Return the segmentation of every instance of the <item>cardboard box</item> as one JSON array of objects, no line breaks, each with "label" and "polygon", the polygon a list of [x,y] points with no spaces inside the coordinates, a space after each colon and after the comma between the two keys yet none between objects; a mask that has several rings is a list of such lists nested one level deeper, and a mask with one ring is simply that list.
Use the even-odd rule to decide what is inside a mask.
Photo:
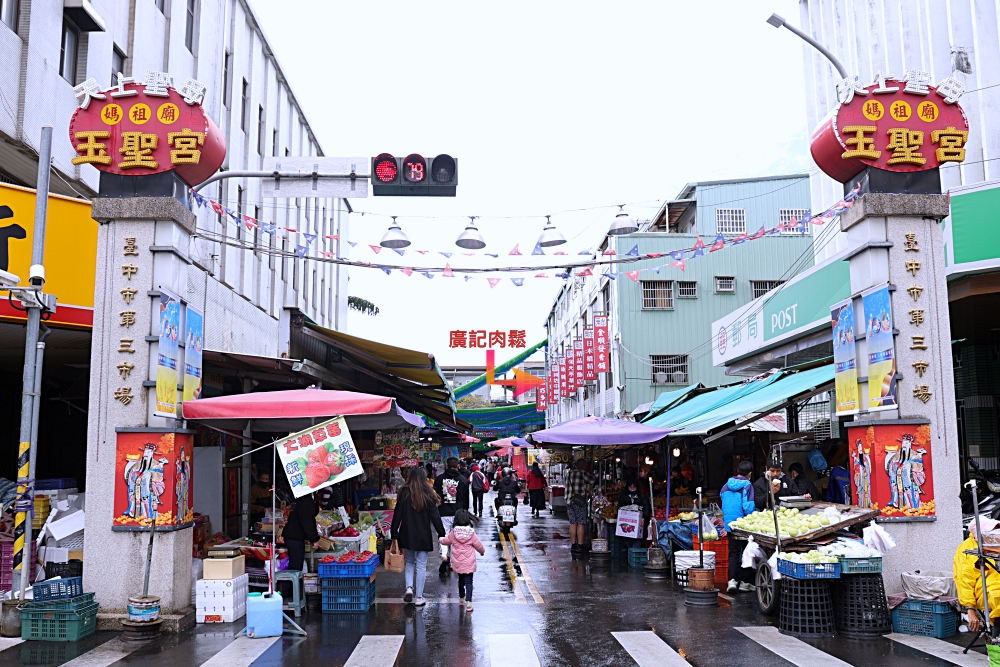
[{"label": "cardboard box", "polygon": [[235,558],[226,559],[208,558],[203,561],[204,570],[203,575],[203,580],[231,580],[242,576],[245,572],[245,556],[241,555]]},{"label": "cardboard box", "polygon": [[68,555],[67,562],[70,560],[79,560],[83,561],[83,549],[77,550],[69,550]]}]

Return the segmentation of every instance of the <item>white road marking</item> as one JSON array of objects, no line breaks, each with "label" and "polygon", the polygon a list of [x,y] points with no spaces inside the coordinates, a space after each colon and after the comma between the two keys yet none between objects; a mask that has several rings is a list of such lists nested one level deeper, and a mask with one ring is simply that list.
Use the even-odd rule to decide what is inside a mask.
[{"label": "white road marking", "polygon": [[0,638],[0,651],[2,651],[12,647],[18,645],[25,640],[18,638]]},{"label": "white road marking", "polygon": [[240,636],[204,663],[200,667],[248,667],[270,647],[282,637],[252,638]]},{"label": "white road marking", "polygon": [[490,667],[541,667],[540,663],[532,643],[530,635],[526,634],[495,634],[489,636],[490,654]]},{"label": "white road marking", "polygon": [[964,647],[930,637],[891,633],[887,638],[946,661],[964,667],[982,667],[985,661],[983,655],[974,651],[963,654]]},{"label": "white road marking", "polygon": [[631,632],[615,632],[611,633],[619,643],[623,646],[639,667],[690,667],[689,663],[686,661],[654,632],[650,631],[633,631]]},{"label": "white road marking", "polygon": [[800,667],[851,667],[851,665],[828,654],[798,639],[780,633],[776,627],[744,627],[735,629],[780,657]]},{"label": "white road marking", "polygon": [[139,642],[128,643],[115,638],[65,663],[62,667],[106,667],[120,660],[143,644]]},{"label": "white road marking", "polygon": [[367,635],[362,637],[360,641],[348,660],[344,667],[393,667],[396,663],[397,658],[403,643],[404,635]]}]

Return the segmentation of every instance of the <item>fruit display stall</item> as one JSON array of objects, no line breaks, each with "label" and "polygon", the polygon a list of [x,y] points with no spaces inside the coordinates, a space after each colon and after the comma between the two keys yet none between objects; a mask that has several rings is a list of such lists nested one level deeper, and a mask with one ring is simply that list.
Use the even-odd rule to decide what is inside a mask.
[{"label": "fruit display stall", "polygon": [[[767,616],[777,612],[780,603],[781,581],[775,579],[768,561],[776,550],[792,554],[800,554],[789,559],[795,562],[826,562],[820,547],[836,542],[843,531],[852,526],[869,522],[879,516],[879,510],[859,508],[855,506],[816,501],[807,503],[805,508],[780,506],[776,512],[771,510],[759,511],[737,520],[729,526],[730,533],[737,539],[746,540],[751,539],[762,548],[767,558],[757,566],[755,578],[756,602],[759,610]],[[777,521],[777,535],[774,529]]]}]

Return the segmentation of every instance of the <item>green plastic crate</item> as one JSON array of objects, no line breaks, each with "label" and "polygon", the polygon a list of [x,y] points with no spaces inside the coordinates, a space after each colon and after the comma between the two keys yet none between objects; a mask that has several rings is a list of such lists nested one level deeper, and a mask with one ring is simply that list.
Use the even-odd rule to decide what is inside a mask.
[{"label": "green plastic crate", "polygon": [[94,633],[96,629],[97,614],[99,606],[95,601],[82,608],[74,610],[35,609],[26,607],[21,609],[21,623],[22,639],[27,640],[60,641],[75,642]]},{"label": "green plastic crate", "polygon": [[852,574],[859,574],[882,573],[882,557],[853,558],[840,557],[841,575]]},{"label": "green plastic crate", "polygon": [[78,610],[84,608],[94,602],[95,592],[83,594],[75,597],[58,600],[47,600],[36,602],[30,602],[26,603],[21,607],[35,611],[57,611]]}]

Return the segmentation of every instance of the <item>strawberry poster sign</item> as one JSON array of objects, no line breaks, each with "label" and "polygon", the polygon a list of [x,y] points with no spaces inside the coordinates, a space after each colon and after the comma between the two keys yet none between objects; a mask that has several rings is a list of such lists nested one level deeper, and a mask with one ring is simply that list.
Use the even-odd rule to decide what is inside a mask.
[{"label": "strawberry poster sign", "polygon": [[339,417],[276,441],[277,452],[290,484],[293,494],[297,498],[331,485],[363,474],[363,468],[344,417]]}]

